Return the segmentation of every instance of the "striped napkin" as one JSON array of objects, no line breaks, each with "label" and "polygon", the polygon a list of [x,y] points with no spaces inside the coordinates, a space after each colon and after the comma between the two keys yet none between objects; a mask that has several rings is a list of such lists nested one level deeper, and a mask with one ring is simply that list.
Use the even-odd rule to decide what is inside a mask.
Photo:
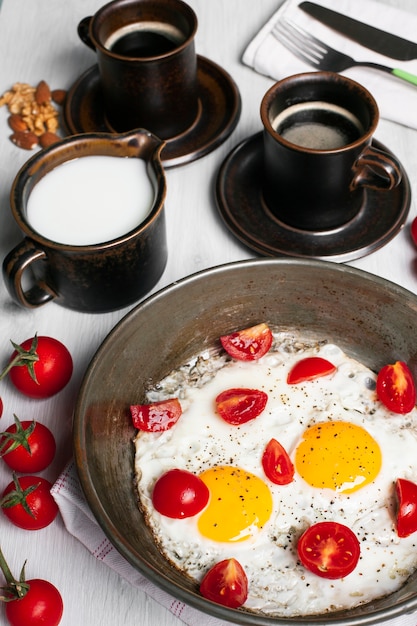
[{"label": "striped napkin", "polygon": [[[370,61],[405,70],[417,76],[417,60],[401,61],[391,59],[368,49],[325,26],[298,8],[299,0],[285,0],[245,49],[242,59],[244,63],[260,73],[276,80],[301,72],[311,71],[314,69],[297,58],[271,35],[272,27],[283,17],[299,25],[332,47],[360,61]],[[383,72],[363,67],[353,67],[341,73],[362,84],[369,90],[377,101],[381,117],[413,128],[417,129],[417,87]],[[332,0],[317,0],[317,4],[336,10],[353,18],[417,43],[417,14],[398,9],[376,0],[340,0],[336,3]]]}]

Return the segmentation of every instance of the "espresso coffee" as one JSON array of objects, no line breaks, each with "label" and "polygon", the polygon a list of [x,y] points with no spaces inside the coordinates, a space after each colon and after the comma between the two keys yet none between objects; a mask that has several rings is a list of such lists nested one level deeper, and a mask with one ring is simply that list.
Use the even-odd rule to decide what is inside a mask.
[{"label": "espresso coffee", "polygon": [[314,101],[295,104],[280,112],[271,123],[273,128],[277,132],[286,140],[301,147],[318,150],[332,150],[348,145],[361,137],[364,132],[363,126],[354,114],[340,106],[325,102]]},{"label": "espresso coffee", "polygon": [[109,37],[105,43],[105,47],[112,52],[119,55],[132,58],[148,58],[166,54],[176,49],[180,43],[184,40],[182,33],[178,30],[169,25],[151,22],[141,22],[127,25],[119,29]]}]

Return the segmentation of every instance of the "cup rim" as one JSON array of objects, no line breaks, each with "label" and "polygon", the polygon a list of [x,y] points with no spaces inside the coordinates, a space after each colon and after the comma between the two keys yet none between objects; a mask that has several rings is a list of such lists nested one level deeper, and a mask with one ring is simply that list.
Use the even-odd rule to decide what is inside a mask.
[{"label": "cup rim", "polygon": [[[32,156],[19,170],[12,184],[10,195],[10,206],[13,217],[17,225],[26,237],[38,243],[41,247],[68,252],[77,252],[81,253],[103,251],[123,244],[145,231],[157,220],[164,208],[167,190],[166,178],[160,156],[162,150],[166,143],[145,129],[138,129],[119,134],[107,133],[85,133],[65,138]],[[77,245],[58,242],[43,235],[34,229],[27,219],[24,208],[26,202],[25,197],[29,197],[32,187],[33,178],[39,175],[43,163],[47,162],[51,155],[57,157],[57,161],[40,175],[39,180],[53,169],[70,160],[85,156],[122,156],[115,153],[99,150],[93,153],[82,153],[81,149],[96,140],[105,146],[115,146],[115,141],[127,146],[136,137],[145,135],[152,137],[155,143],[155,150],[149,161],[154,169],[153,177],[161,184],[155,184],[155,197],[153,207],[144,220],[134,228],[120,236],[110,240],[98,243]],[[128,158],[142,158],[132,153]],[[73,153],[72,157],[67,156]]]},{"label": "cup rim", "polygon": [[[340,153],[351,150],[352,148],[362,146],[370,143],[379,121],[379,108],[375,99],[368,89],[358,82],[350,78],[334,72],[324,71],[315,71],[300,73],[288,76],[278,81],[271,86],[263,96],[260,107],[260,113],[261,119],[264,129],[272,138],[281,143],[286,147],[299,152],[313,154],[333,154]],[[277,94],[283,90],[289,85],[308,81],[314,83],[321,81],[328,82],[334,81],[335,79],[351,89],[361,93],[366,100],[369,109],[372,113],[369,128],[357,139],[341,147],[330,149],[324,149],[310,148],[298,145],[289,141],[280,135],[273,127],[271,123],[269,113],[271,104],[274,102]]]},{"label": "cup rim", "polygon": [[192,26],[191,31],[184,41],[178,44],[173,50],[152,56],[140,57],[130,57],[126,55],[122,55],[114,52],[105,46],[100,39],[96,31],[99,22],[107,12],[111,10],[114,5],[118,5],[145,4],[145,3],[154,4],[156,0],[112,0],[104,5],[91,17],[90,28],[90,36],[93,43],[97,50],[108,57],[122,61],[137,61],[141,63],[167,59],[176,55],[191,44],[195,37],[198,26],[198,20],[193,8],[182,0],[164,0],[181,9],[185,15],[189,18],[189,22]]}]

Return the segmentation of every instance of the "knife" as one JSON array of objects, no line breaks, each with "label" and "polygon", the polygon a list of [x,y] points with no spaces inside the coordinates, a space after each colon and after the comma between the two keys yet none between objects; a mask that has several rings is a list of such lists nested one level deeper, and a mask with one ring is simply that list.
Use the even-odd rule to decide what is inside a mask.
[{"label": "knife", "polygon": [[417,43],[412,42],[397,36],[371,26],[342,14],[312,2],[304,1],[297,5],[304,11],[322,23],[349,38],[372,50],[391,58],[399,60],[411,60],[417,58]]}]

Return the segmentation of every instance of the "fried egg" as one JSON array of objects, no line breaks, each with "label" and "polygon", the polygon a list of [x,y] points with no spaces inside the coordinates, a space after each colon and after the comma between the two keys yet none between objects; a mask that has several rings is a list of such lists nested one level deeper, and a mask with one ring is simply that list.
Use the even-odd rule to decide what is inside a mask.
[{"label": "fried egg", "polygon": [[[417,410],[405,416],[391,413],[377,400],[375,389],[376,374],[334,345],[302,343],[297,339],[276,333],[272,350],[258,361],[246,362],[201,355],[206,366],[197,377],[195,363],[172,375],[148,395],[151,402],[173,396],[173,391],[180,398],[183,414],[173,428],[161,433],[138,433],[135,439],[135,469],[140,506],[162,552],[168,560],[198,583],[216,562],[233,557],[240,562],[249,579],[249,596],[243,608],[279,617],[310,615],[350,608],[390,593],[399,588],[417,567],[417,533],[401,539],[396,534],[394,483],[399,476],[417,482]],[[330,580],[318,577],[299,562],[296,548],[298,539],[309,526],[319,521],[334,521],[347,525],[356,535],[361,545],[361,555],[356,569],[345,578]],[[152,505],[152,487],[163,473],[174,468],[186,469],[201,477],[209,488],[210,498],[204,510],[190,519],[172,519],[159,514]],[[262,389],[268,396],[266,407],[257,418],[237,426],[228,424],[215,411],[215,399],[219,393],[232,388]],[[261,460],[264,449],[271,438],[277,439],[289,454],[295,468],[294,479],[287,485],[277,485],[269,481],[263,470]],[[286,384],[288,372],[297,361],[308,356],[320,356],[332,362],[338,369],[330,375],[294,385]]]}]

